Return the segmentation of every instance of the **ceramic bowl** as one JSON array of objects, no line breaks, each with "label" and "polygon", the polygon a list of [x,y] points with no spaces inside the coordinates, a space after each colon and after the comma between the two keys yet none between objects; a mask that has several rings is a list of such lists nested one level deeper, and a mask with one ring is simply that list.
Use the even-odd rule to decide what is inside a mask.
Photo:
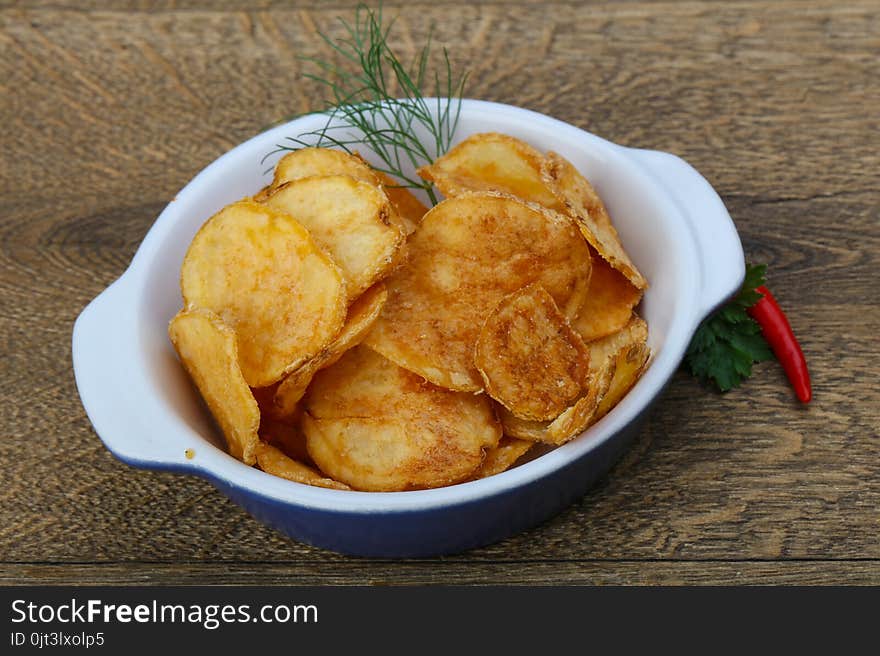
[{"label": "ceramic bowl", "polygon": [[107,448],[119,459],[136,467],[202,476],[257,518],[296,540],[343,553],[377,557],[407,557],[449,554],[497,541],[547,519],[583,495],[627,448],[680,362],[700,320],[739,289],[745,272],[741,243],[723,203],[707,181],[692,167],[672,154],[622,147],[553,118],[512,106],[465,99],[456,134],[458,140],[477,132],[496,131],[519,137],[539,149],[559,151],[590,179],[606,204],[629,254],[650,282],[639,310],[649,324],[653,363],[631,392],[605,417],[574,440],[503,473],[484,479],[432,490],[385,493],[327,490],[286,481],[240,463],[225,452],[217,430],[177,359],[167,336],[167,323],[180,307],[179,271],[185,251],[200,225],[224,205],[256,192],[268,181],[273,160],[263,161],[279,142],[322,126],[326,118],[312,114],[265,132],[228,152],[199,173],[159,215],[124,274],[82,310],[73,332],[73,361],[77,385],[89,419]]}]

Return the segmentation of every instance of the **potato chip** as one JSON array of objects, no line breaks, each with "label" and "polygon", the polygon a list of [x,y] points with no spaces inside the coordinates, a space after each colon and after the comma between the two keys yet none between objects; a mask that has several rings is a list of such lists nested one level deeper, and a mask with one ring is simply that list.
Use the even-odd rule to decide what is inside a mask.
[{"label": "potato chip", "polygon": [[279,449],[261,441],[256,450],[256,462],[260,469],[267,473],[298,483],[331,489],[344,490],[350,490],[350,486],[325,477],[312,468],[290,457]]},{"label": "potato chip", "polygon": [[619,236],[601,199],[592,186],[569,161],[556,153],[550,152],[544,159],[542,165],[542,177],[547,185],[570,214],[577,219],[585,238],[608,263],[623,274],[636,288],[643,290],[648,286],[647,281],[637,269],[622,246]]},{"label": "potato chip", "polygon": [[527,441],[549,443],[550,439],[548,432],[551,421],[539,421],[522,419],[514,415],[506,408],[500,404],[495,404],[496,414],[503,427],[503,432],[505,436],[513,437]]},{"label": "potato chip", "polygon": [[477,479],[484,478],[503,472],[510,468],[535,445],[533,441],[525,440],[504,436],[497,446],[488,450],[484,459],[473,478]]},{"label": "potato chip", "polygon": [[251,199],[256,202],[264,202],[271,194],[274,188],[269,184],[260,189]]},{"label": "potato chip", "polygon": [[601,399],[608,390],[614,375],[615,360],[609,360],[601,368],[593,373],[587,387],[587,392],[572,405],[551,421],[539,421],[520,419],[502,406],[496,406],[505,434],[522,439],[554,445],[560,445],[579,435],[597,420],[596,411]]},{"label": "potato chip", "polygon": [[598,364],[609,357],[616,354],[622,347],[647,343],[648,329],[646,322],[634,313],[625,326],[620,330],[601,339],[589,342],[587,346],[591,355],[591,362]]},{"label": "potato chip", "polygon": [[271,186],[273,190],[288,182],[304,178],[331,176],[347,176],[370,184],[374,186],[380,186],[381,182],[379,178],[370,166],[359,156],[342,151],[328,148],[303,148],[291,152],[280,159],[275,168],[274,177]]},{"label": "potato chip", "polygon": [[589,373],[589,354],[582,340],[558,309],[552,297],[540,284],[534,283],[503,298],[486,320],[476,342],[474,363],[484,380],[486,393],[520,418],[535,420],[549,420],[558,416],[580,396]]},{"label": "potato chip", "polygon": [[608,391],[602,399],[596,412],[596,420],[600,419],[618,404],[617,403],[628,393],[647,369],[650,355],[650,350],[644,343],[626,348],[622,348],[615,357],[616,366],[614,378]]},{"label": "potato chip", "polygon": [[590,277],[590,258],[587,244],[571,220],[504,195],[489,193],[470,193],[443,201],[428,212],[409,241],[410,261],[386,280],[390,298],[365,343],[394,362],[436,384],[454,390],[479,391],[484,383],[473,363],[474,348],[482,324],[503,297],[533,282],[540,282],[568,318],[574,316],[583,303]]},{"label": "potato chip", "polygon": [[588,344],[591,354],[598,361],[614,362],[614,375],[607,392],[600,401],[596,414],[597,420],[609,412],[635,384],[647,368],[650,352],[646,342],[648,334],[647,325],[641,318],[634,316],[625,328],[612,335]]},{"label": "potato chip", "polygon": [[387,274],[396,263],[396,255],[406,238],[400,229],[390,221],[389,217],[394,211],[385,195],[376,187],[346,176],[327,176],[300,179],[285,183],[276,189],[266,201],[268,206],[292,216],[306,228],[317,243],[341,269],[346,282],[346,290],[349,298],[356,298],[371,285]]},{"label": "potato chip", "polygon": [[216,312],[235,333],[242,375],[251,387],[268,386],[319,352],[338,332],[344,320],[347,302],[342,274],[315,243],[305,228],[288,215],[251,201],[242,201],[228,206],[206,222],[195,236],[185,256],[181,272],[181,287],[186,307],[204,307]]},{"label": "potato chip", "polygon": [[274,411],[281,416],[289,416],[293,414],[313,377],[316,372],[333,364],[349,349],[362,342],[377,319],[387,299],[387,291],[383,283],[379,283],[369,289],[354,302],[349,308],[345,324],[340,332],[332,342],[317,355],[292,372],[282,381],[274,395]]},{"label": "potato chip", "polygon": [[204,309],[195,308],[179,312],[169,324],[169,335],[179,357],[221,429],[231,455],[249,465],[255,463],[260,417],[258,405],[241,373],[237,350],[235,333],[214,313]]},{"label": "potato chip", "polygon": [[599,403],[606,393],[614,374],[610,363],[594,373],[588,392],[573,405],[553,420],[548,428],[549,443],[557,445],[562,444],[576,437],[598,420],[596,413]]},{"label": "potato chip", "polygon": [[561,212],[565,209],[541,177],[542,154],[527,144],[510,136],[494,133],[480,133],[469,137],[429,165],[421,168],[418,172],[421,177],[434,183],[441,192],[448,198],[470,191],[493,191],[505,193]]},{"label": "potato chip", "polygon": [[624,276],[595,253],[592,253],[592,270],[588,292],[576,319],[572,322],[573,326],[586,342],[601,338],[621,330],[630,320],[633,309],[641,299],[643,293]]},{"label": "potato chip", "polygon": [[324,473],[357,489],[372,491],[395,491],[443,486],[469,479],[482,463],[485,451],[496,446],[502,434],[487,397],[451,391],[437,387],[363,346],[358,346],[346,352],[336,364],[317,373],[303,401],[304,412],[302,425],[311,457]]},{"label": "potato chip", "polygon": [[278,386],[277,383],[266,387],[251,388],[251,391],[258,405],[261,416],[274,412],[273,399]]},{"label": "potato chip", "polygon": [[400,219],[400,224],[405,234],[409,235],[414,232],[429,209],[408,189],[383,172],[374,170],[374,172],[381,182],[382,188],[387,197],[395,208]]},{"label": "potato chip", "polygon": [[[396,211],[388,216],[389,220],[396,225],[407,235],[412,233],[427,210],[407,189],[398,187],[398,183],[385,174],[372,168],[359,154],[326,148],[302,148],[286,155],[277,163],[273,181],[269,188],[270,192],[288,182],[301,178],[344,175],[369,184],[382,189]],[[263,200],[270,195],[263,190],[254,199]]]},{"label": "potato chip", "polygon": [[264,413],[261,417],[260,426],[258,433],[261,440],[276,447],[293,459],[305,464],[312,464],[307,450],[305,437],[299,426],[301,412],[283,419],[276,419]]}]

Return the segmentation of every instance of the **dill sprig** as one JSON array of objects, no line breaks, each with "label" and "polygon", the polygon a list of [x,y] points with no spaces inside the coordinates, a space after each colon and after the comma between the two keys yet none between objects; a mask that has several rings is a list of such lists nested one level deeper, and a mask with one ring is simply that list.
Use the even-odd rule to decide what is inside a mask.
[{"label": "dill sprig", "polygon": [[[329,95],[326,122],[320,129],[289,137],[270,154],[313,146],[333,145],[349,152],[359,145],[370,149],[382,162],[377,169],[396,178],[402,187],[423,189],[435,205],[437,200],[432,184],[415,176],[406,174],[406,170],[430,163],[450,148],[459,118],[466,75],[455,79],[447,50],[443,47],[443,75],[439,70],[429,74],[431,36],[409,67],[405,66],[389,46],[388,36],[394,21],[383,27],[382,6],[373,11],[363,3],[356,8],[354,24],[339,18],[346,36],[335,40],[320,32],[322,38],[342,60],[343,66],[320,58],[303,58],[317,66],[318,72],[304,75],[325,88]],[[426,97],[423,90],[432,82],[432,97]],[[419,132],[429,135],[424,141],[419,138]]]}]

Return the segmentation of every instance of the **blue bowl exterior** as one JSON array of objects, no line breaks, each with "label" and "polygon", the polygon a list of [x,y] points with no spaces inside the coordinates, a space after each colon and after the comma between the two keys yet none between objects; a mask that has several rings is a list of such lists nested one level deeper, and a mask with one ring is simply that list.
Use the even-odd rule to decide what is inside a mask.
[{"label": "blue bowl exterior", "polygon": [[258,519],[297,541],[349,555],[386,558],[428,557],[453,554],[499,541],[549,519],[580,497],[612,467],[636,437],[657,397],[637,417],[620,431],[575,461],[539,480],[493,496],[455,505],[416,511],[363,513],[339,512],[312,509],[278,501],[225,481],[207,478],[222,492]]}]

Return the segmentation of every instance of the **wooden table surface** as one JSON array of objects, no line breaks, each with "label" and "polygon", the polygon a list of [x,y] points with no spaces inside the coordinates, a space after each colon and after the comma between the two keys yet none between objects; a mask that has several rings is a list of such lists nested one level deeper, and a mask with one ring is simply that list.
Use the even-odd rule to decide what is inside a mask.
[{"label": "wooden table surface", "polygon": [[122,272],[160,210],[190,178],[219,155],[284,116],[320,107],[318,88],[302,78],[300,56],[324,52],[315,30],[333,30],[336,15],[351,15],[351,2],[68,0],[0,1],[0,419],[0,583],[758,583],[880,583],[880,421],[878,276],[880,265],[880,5],[867,1],[643,2],[605,3],[423,0],[384,3],[398,18],[395,42],[404,54],[423,41],[432,23],[436,40],[448,44],[456,67],[472,69],[468,95],[542,111],[623,144],[669,151],[686,158],[717,187],[737,225],[749,260],[769,263],[771,287],[791,318],[811,365],[815,401],[805,408],[796,402],[777,363],[762,363],[743,388],[719,396],[679,372],[634,447],[592,492],[546,524],[495,545],[443,559],[388,561],[350,558],[292,542],[258,523],[201,479],[132,469],[109,456],[80,406],[71,368],[70,333],[79,310]]}]

